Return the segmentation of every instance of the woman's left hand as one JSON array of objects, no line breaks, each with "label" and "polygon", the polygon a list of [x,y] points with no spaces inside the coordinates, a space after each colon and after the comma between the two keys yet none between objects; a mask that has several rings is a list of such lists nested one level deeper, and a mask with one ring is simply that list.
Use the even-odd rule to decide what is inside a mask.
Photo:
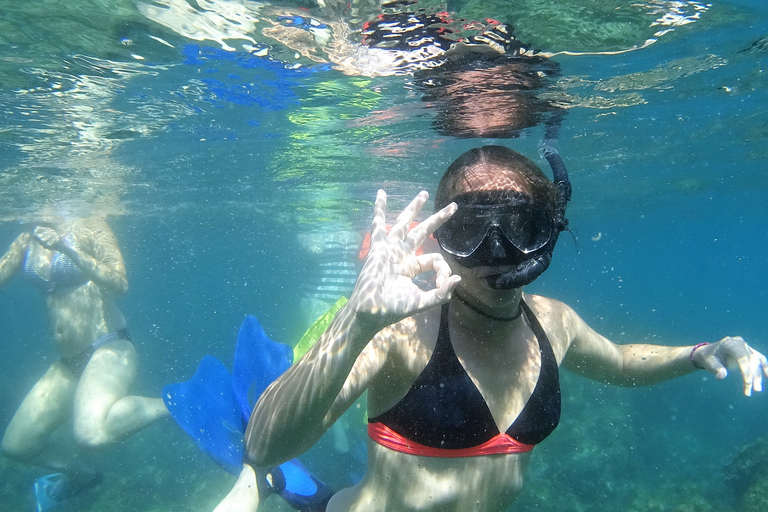
[{"label": "woman's left hand", "polygon": [[34,229],[33,235],[40,245],[49,250],[55,250],[61,239],[61,238],[55,230],[51,228],[38,226]]},{"label": "woman's left hand", "polygon": [[691,356],[692,362],[699,367],[713,373],[719,381],[728,376],[727,367],[738,367],[742,374],[744,385],[744,392],[745,396],[751,396],[753,392],[762,392],[762,378],[764,374],[768,378],[768,360],[765,356],[748,345],[741,336],[726,337],[715,343],[702,346],[695,350]]}]

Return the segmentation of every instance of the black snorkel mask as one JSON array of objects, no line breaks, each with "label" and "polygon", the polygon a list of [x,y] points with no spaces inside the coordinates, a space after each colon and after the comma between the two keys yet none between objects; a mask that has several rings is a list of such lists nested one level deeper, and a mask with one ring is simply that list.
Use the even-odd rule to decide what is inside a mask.
[{"label": "black snorkel mask", "polygon": [[568,222],[564,215],[571,196],[571,187],[565,166],[556,150],[545,146],[542,152],[553,172],[555,188],[555,203],[552,209],[534,204],[528,195],[514,195],[503,201],[498,201],[498,192],[471,192],[458,196],[455,200],[458,206],[457,212],[434,233],[441,248],[453,256],[459,264],[467,268],[483,266],[513,266],[511,270],[486,277],[486,281],[491,288],[499,290],[518,288],[531,283],[548,268],[560,232],[566,229]]}]

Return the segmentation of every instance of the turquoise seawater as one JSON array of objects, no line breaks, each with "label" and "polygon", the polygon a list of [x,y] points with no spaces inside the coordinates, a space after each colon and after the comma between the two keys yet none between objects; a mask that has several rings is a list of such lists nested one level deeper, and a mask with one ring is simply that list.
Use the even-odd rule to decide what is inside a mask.
[{"label": "turquoise seawater", "polygon": [[[339,70],[344,44],[359,42],[360,22],[367,14],[328,5],[326,11],[301,0],[273,5],[245,0],[90,0],[19,2],[0,0],[0,247],[5,248],[29,224],[57,215],[107,215],[124,255],[131,289],[120,301],[141,359],[134,393],[159,397],[162,385],[190,378],[203,355],[212,354],[230,366],[239,324],[248,313],[258,317],[273,340],[294,344],[322,309],[318,295],[330,240],[355,249],[370,221],[376,189],[385,188],[395,212],[423,188],[433,192],[444,168],[466,149],[495,142],[520,151],[548,170],[537,149],[545,130],[538,124],[509,139],[457,138],[435,129],[438,113],[409,75],[384,76]],[[491,18],[512,23],[520,39],[553,56],[561,71],[546,94],[567,110],[557,144],[570,173],[574,194],[568,210],[571,232],[561,235],[551,268],[528,290],[568,302],[593,328],[618,343],[640,342],[685,345],[739,334],[761,351],[768,352],[768,226],[768,9],[763,2],[743,0],[712,2],[653,0],[647,2],[522,0],[514,2],[460,0],[422,3],[434,12],[445,9],[468,20]],[[721,383],[703,372],[650,388],[613,388],[562,372],[563,420],[554,434],[535,450],[523,493],[511,511],[768,511],[756,488],[767,488],[766,397],[744,398],[736,374]],[[105,482],[69,507],[81,511],[211,511],[235,480],[203,454],[171,420],[157,423],[120,444],[89,454],[104,472]],[[0,424],[6,425],[28,390],[56,358],[41,294],[17,276],[0,290]],[[351,484],[365,468],[363,417],[355,410],[304,459],[315,473],[337,487]],[[45,471],[0,458],[0,510],[33,511],[32,482]],[[301,14],[328,22],[343,41],[318,48],[310,33],[279,31],[278,16]],[[71,425],[63,425],[52,441],[70,445]],[[275,497],[263,509],[289,510]]]}]

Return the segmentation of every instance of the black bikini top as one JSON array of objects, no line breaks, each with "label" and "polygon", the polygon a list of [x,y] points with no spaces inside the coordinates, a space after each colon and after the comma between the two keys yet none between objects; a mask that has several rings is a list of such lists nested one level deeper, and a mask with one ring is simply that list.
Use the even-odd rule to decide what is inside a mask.
[{"label": "black bikini top", "polygon": [[[498,436],[500,432],[484,399],[456,356],[450,340],[448,325],[448,303],[442,307],[440,328],[434,352],[425,368],[400,402],[379,416],[369,419],[369,423],[381,423],[407,439],[428,447],[448,449],[464,449],[477,446]],[[537,339],[541,356],[541,364],[539,376],[533,392],[519,415],[505,433],[513,439],[528,445],[538,444],[554,431],[559,422],[561,407],[558,365],[550,343],[540,324],[528,306],[521,300],[521,307],[529,324]]]}]

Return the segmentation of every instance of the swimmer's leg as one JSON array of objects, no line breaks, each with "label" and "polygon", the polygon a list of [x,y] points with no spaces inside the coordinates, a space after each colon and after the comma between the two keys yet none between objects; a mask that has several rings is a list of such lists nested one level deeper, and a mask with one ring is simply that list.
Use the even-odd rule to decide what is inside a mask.
[{"label": "swimmer's leg", "polygon": [[97,484],[102,479],[96,470],[82,461],[73,454],[47,442],[51,434],[68,419],[72,411],[73,403],[77,382],[76,377],[57,360],[35,385],[25,398],[9,424],[2,441],[3,453],[10,458],[56,471],[54,474],[42,477],[35,482],[34,489],[39,511],[48,510],[84,490]]},{"label": "swimmer's leg", "polygon": [[58,361],[53,364],[33,387],[24,399],[8,425],[2,440],[2,449],[4,454],[12,459],[61,470],[65,468],[66,464],[60,454],[56,454],[46,446],[49,437],[58,427],[65,423],[71,414],[77,379]]},{"label": "swimmer's leg", "polygon": [[264,476],[260,477],[250,465],[244,464],[237,481],[229,493],[213,512],[255,512],[260,502],[260,498],[272,493],[280,495],[291,507],[302,512],[324,512],[327,505],[334,493],[330,488],[311,475],[306,468],[295,459],[286,463],[262,472]]},{"label": "swimmer's leg", "polygon": [[137,373],[136,350],[129,340],[117,340],[97,349],[85,369],[76,388],[74,403],[74,428],[75,440],[82,447],[98,447],[118,441],[136,432],[155,420],[169,414],[162,399],[128,395],[129,389]]},{"label": "swimmer's leg", "polygon": [[261,490],[257,482],[257,477],[253,468],[247,464],[243,464],[243,467],[237,480],[231,491],[227,495],[214,510],[214,512],[255,512],[258,508],[260,501],[260,492],[266,493],[266,483],[264,480]]}]

